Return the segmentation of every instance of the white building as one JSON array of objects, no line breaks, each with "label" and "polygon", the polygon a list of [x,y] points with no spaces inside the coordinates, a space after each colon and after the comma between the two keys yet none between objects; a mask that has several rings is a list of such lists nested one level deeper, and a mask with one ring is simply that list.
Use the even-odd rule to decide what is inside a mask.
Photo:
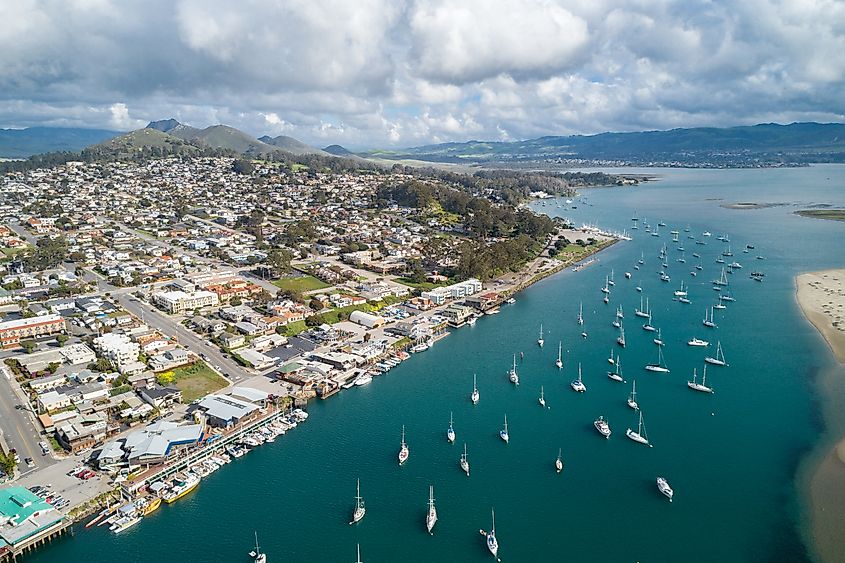
[{"label": "white building", "polygon": [[472,278],[465,281],[427,291],[421,293],[421,298],[429,300],[436,305],[441,305],[450,299],[461,299],[477,293],[482,290],[482,283],[476,279]]},{"label": "white building", "polygon": [[137,362],[140,350],[139,345],[123,334],[108,333],[94,339],[94,345],[101,355],[113,363],[119,369],[124,366],[132,363]]},{"label": "white building", "polygon": [[215,306],[219,304],[219,299],[217,294],[213,292],[203,290],[190,293],[179,290],[155,292],[152,297],[155,304],[170,313],[175,314],[180,314],[186,311],[200,308],[208,306]]}]

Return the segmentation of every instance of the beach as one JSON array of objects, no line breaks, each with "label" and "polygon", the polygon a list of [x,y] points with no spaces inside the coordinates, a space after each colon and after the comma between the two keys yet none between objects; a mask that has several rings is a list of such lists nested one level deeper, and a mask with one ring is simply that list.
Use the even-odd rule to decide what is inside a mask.
[{"label": "beach", "polygon": [[833,352],[839,363],[845,363],[845,269],[834,269],[801,274],[796,277],[797,293],[797,300],[805,316],[816,328],[824,338]]}]

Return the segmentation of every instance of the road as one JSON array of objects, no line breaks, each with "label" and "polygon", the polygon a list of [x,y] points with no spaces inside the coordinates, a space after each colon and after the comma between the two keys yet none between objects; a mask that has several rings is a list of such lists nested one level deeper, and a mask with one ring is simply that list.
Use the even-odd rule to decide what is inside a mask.
[{"label": "road", "polygon": [[0,384],[0,430],[8,448],[15,448],[22,461],[17,468],[22,475],[35,470],[26,466],[23,460],[28,457],[32,458],[37,468],[47,467],[55,462],[50,455],[43,456],[38,442],[44,439],[38,432],[32,418],[32,411],[17,410],[16,405],[29,405],[19,394],[17,384],[12,378],[10,371],[6,366],[1,366],[0,372],[5,383]]}]

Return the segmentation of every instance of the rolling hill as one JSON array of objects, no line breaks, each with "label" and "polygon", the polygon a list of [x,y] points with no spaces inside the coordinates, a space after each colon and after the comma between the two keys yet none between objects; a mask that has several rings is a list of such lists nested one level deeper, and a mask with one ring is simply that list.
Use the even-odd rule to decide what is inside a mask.
[{"label": "rolling hill", "polygon": [[264,136],[259,138],[260,141],[295,155],[314,154],[325,156],[329,156],[329,153],[306,144],[292,137],[282,135],[275,137]]}]

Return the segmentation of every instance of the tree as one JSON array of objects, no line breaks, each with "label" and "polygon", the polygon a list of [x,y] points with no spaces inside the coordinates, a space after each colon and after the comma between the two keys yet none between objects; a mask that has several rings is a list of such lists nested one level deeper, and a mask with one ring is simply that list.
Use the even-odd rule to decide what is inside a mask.
[{"label": "tree", "polygon": [[60,366],[60,363],[56,362],[50,362],[46,368],[46,369],[50,374],[54,374]]},{"label": "tree", "polygon": [[249,175],[253,173],[254,167],[252,162],[246,159],[236,159],[232,165],[232,170],[236,173],[245,175]]},{"label": "tree", "polygon": [[0,466],[6,475],[10,476],[14,476],[14,472],[16,468],[17,464],[15,461],[13,454],[6,454],[0,453]]},{"label": "tree", "polygon": [[242,301],[240,297],[234,296],[230,301],[230,305],[234,306],[238,306],[242,304]]},{"label": "tree", "polygon": [[20,342],[20,347],[24,349],[27,354],[31,354],[37,346],[36,342],[32,340],[26,340]]},{"label": "tree", "polygon": [[312,298],[309,303],[309,307],[313,310],[316,311],[320,311],[323,307],[323,302],[316,298]]},{"label": "tree", "polygon": [[284,273],[290,271],[290,263],[293,258],[293,254],[287,248],[274,248],[269,252],[266,260],[273,272],[274,276],[279,276]]}]

